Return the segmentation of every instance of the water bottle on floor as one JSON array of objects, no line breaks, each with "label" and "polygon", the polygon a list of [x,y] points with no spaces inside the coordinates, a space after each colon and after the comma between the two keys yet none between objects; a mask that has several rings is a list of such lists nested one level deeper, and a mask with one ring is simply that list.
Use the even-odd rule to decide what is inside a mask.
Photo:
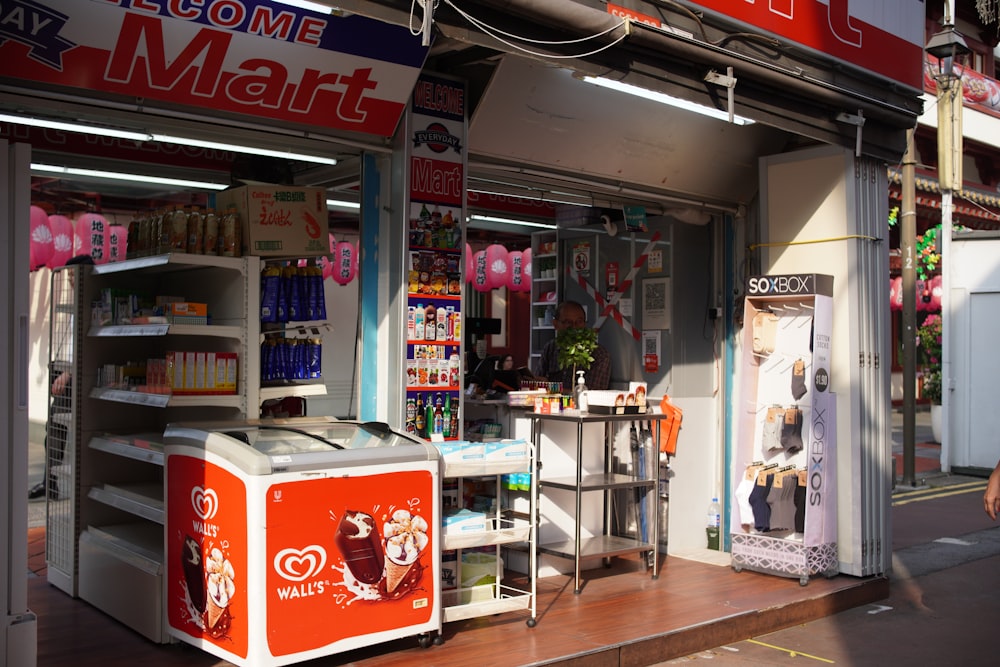
[{"label": "water bottle on floor", "polygon": [[707,545],[710,550],[719,550],[720,542],[721,509],[717,498],[713,498],[707,512],[707,523],[706,527],[707,541]]}]

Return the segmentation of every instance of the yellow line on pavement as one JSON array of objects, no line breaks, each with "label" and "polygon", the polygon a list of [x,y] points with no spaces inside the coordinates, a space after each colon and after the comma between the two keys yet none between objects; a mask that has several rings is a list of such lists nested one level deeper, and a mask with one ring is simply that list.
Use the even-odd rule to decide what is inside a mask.
[{"label": "yellow line on pavement", "polygon": [[787,653],[791,657],[804,657],[831,664],[834,664],[834,661],[809,654],[779,647],[752,639],[748,639],[747,642],[755,644]]},{"label": "yellow line on pavement", "polygon": [[987,483],[983,482],[975,487],[948,491],[953,487],[942,487],[939,493],[929,494],[918,497],[905,499],[892,502],[892,506],[900,506],[914,502],[963,494],[976,492],[985,489]]},{"label": "yellow line on pavement", "polygon": [[983,488],[986,483],[984,479],[977,481],[938,487],[930,487],[892,494],[894,498],[903,498],[912,496],[923,495],[936,492],[941,490],[971,488]]}]

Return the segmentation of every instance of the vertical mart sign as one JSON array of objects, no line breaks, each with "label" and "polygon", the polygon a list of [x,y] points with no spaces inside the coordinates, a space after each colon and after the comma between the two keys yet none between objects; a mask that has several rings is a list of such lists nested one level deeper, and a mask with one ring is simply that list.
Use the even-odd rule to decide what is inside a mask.
[{"label": "vertical mart sign", "polygon": [[339,17],[257,0],[3,0],[0,4],[0,62],[4,63],[2,77],[27,81],[31,87],[45,86],[116,94],[138,103],[143,99],[380,136],[391,136],[408,102],[428,50],[404,28],[357,16]]}]

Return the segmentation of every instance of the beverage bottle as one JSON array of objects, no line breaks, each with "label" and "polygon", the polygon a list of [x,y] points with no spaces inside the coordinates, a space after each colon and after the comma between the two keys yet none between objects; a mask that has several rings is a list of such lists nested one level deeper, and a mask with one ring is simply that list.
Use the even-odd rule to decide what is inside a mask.
[{"label": "beverage bottle", "polygon": [[717,498],[713,498],[708,508],[706,530],[707,536],[708,548],[712,550],[719,550],[720,544],[721,509]]},{"label": "beverage bottle", "polygon": [[423,340],[425,331],[425,310],[422,303],[418,303],[414,313],[414,327],[413,340]]},{"label": "beverage bottle", "polygon": [[415,406],[415,415],[414,419],[416,432],[417,435],[421,436],[425,436],[426,420],[425,408],[422,394],[417,393],[417,396]]},{"label": "beverage bottle", "polygon": [[425,309],[424,322],[424,339],[432,341],[436,340],[437,328],[436,322],[437,316],[436,309],[433,304],[428,304]]},{"label": "beverage bottle", "polygon": [[414,340],[415,326],[415,314],[416,310],[414,306],[408,306],[407,313],[407,340]]}]

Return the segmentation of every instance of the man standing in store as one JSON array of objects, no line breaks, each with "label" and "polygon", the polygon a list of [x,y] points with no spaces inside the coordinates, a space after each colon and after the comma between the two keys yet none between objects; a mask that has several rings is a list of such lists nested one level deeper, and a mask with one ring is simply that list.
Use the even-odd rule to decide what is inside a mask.
[{"label": "man standing in store", "polygon": [[[548,382],[562,382],[565,391],[570,391],[575,383],[572,368],[560,368],[557,345],[555,338],[545,345],[541,351],[537,374]],[[589,390],[607,390],[610,382],[610,356],[606,349],[598,344],[592,355],[594,359],[589,368],[585,372],[585,383]],[[574,301],[564,301],[557,306],[553,323],[557,338],[561,330],[577,328],[585,328],[587,324],[586,312],[580,304]]]}]

